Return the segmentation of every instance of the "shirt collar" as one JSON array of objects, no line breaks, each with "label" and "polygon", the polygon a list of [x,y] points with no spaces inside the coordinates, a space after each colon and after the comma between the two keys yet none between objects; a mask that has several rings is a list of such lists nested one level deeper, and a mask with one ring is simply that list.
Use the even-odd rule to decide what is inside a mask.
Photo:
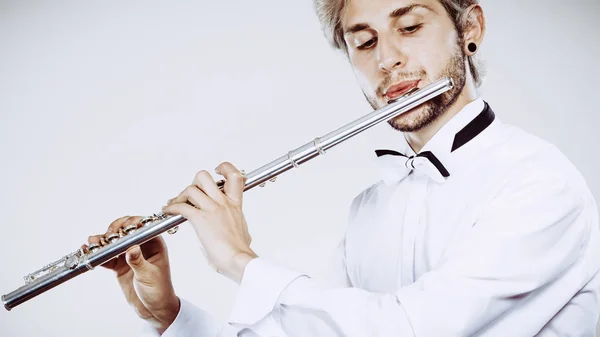
[{"label": "shirt collar", "polygon": [[[477,136],[487,128],[495,119],[495,115],[487,103],[482,98],[478,98],[468,104],[458,113],[442,126],[436,133],[424,146],[419,153],[432,152],[451,175],[454,170],[458,169],[460,163],[464,158],[457,160],[456,152],[468,143],[472,143]],[[405,137],[403,137],[397,150],[409,157],[417,155],[407,141]]]}]

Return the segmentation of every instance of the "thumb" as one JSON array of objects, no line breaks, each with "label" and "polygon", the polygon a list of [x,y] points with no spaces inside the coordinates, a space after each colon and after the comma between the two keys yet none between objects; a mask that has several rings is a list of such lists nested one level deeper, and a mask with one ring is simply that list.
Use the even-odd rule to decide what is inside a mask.
[{"label": "thumb", "polygon": [[145,259],[139,246],[140,245],[136,245],[128,249],[126,253],[126,261],[133,271],[136,277],[139,278],[142,274],[148,270],[149,264]]}]

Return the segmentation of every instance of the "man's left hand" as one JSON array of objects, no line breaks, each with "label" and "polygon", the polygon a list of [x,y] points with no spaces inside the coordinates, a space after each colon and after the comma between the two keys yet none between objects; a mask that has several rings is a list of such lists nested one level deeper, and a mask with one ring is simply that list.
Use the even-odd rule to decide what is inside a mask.
[{"label": "man's left hand", "polygon": [[216,173],[223,176],[226,180],[222,192],[212,177],[207,171],[201,171],[196,174],[193,184],[189,186],[175,198],[170,200],[162,211],[166,214],[175,214],[183,216],[192,224],[199,239],[205,255],[208,261],[215,270],[238,283],[241,282],[246,265],[257,256],[250,247],[251,239],[242,209],[242,199],[245,183],[245,177],[238,169],[228,162],[224,162],[216,168]]}]

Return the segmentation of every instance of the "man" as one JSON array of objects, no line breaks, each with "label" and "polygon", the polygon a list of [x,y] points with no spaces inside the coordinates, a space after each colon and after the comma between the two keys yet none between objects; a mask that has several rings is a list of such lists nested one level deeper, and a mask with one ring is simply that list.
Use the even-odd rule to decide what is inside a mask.
[{"label": "man", "polygon": [[[359,194],[351,205],[348,228],[337,252],[338,263],[332,267],[335,281],[327,285],[258,257],[250,247],[250,237],[242,210],[243,175],[230,163],[222,163],[215,172],[227,179],[223,191],[219,190],[208,171],[198,172],[193,183],[163,209],[166,214],[181,214],[193,225],[209,262],[217,271],[240,284],[239,294],[228,324],[221,326],[213,321],[210,314],[177,297],[171,284],[166,246],[160,237],[128,251],[126,256],[104,266],[113,269],[129,303],[148,324],[148,336],[512,336],[594,336],[599,311],[600,249],[596,203],[578,171],[555,147],[515,127],[501,123],[489,105],[476,95],[482,77],[474,58],[485,34],[485,18],[476,0],[317,0],[317,13],[332,44],[346,53],[362,89],[372,108],[378,108],[414,88],[420,88],[446,75],[453,78],[456,88],[388,122],[403,135],[396,149],[376,151],[383,179]],[[139,217],[124,217],[110,224],[109,233],[139,221]],[[88,241],[101,242],[101,235]]]}]

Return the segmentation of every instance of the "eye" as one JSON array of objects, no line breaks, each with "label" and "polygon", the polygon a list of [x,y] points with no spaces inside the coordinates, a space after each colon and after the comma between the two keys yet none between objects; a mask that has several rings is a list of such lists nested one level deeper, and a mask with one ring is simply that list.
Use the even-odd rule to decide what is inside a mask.
[{"label": "eye", "polygon": [[373,38],[367,41],[361,45],[357,47],[357,49],[362,50],[370,48],[376,43],[377,39],[378,38],[374,37]]},{"label": "eye", "polygon": [[406,34],[411,34],[415,32],[421,28],[423,24],[417,24],[419,25],[415,25],[407,27],[401,28],[400,31]]}]

